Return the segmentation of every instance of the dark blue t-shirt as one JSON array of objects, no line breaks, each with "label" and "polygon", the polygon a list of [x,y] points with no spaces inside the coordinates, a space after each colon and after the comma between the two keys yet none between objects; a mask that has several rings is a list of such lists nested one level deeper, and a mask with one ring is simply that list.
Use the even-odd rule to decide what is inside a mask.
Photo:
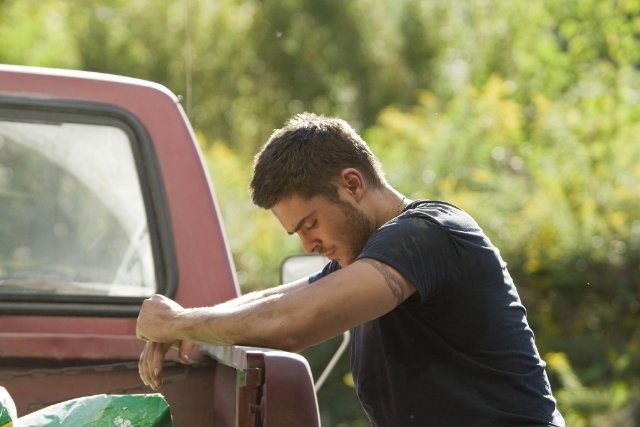
[{"label": "dark blue t-shirt", "polygon": [[[505,264],[498,251],[471,217],[451,204],[434,201],[417,201],[410,204],[401,215],[386,223],[371,236],[359,257],[376,259],[399,270],[418,291],[386,315],[355,328],[352,341],[351,368],[358,396],[373,426],[525,426],[550,425],[564,426],[564,422],[556,407],[542,361],[535,346],[533,333],[527,324],[526,313]],[[332,262],[320,273],[310,278],[311,283],[338,269],[337,263]]]}]

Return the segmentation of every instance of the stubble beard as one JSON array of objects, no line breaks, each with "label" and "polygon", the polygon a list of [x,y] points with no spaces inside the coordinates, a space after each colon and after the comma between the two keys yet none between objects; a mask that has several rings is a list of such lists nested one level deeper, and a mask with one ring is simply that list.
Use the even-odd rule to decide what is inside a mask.
[{"label": "stubble beard", "polygon": [[344,215],[344,224],[340,227],[349,257],[348,259],[338,261],[342,267],[352,263],[361,252],[370,237],[376,229],[372,221],[362,212],[347,202],[339,201],[340,208]]}]

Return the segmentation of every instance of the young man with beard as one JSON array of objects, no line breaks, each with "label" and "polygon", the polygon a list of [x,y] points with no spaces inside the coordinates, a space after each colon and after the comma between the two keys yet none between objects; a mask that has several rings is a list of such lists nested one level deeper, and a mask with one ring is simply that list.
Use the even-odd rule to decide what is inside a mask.
[{"label": "young man with beard", "polygon": [[298,234],[306,253],[318,252],[332,260],[322,271],[308,279],[245,295],[215,307],[187,309],[164,297],[154,296],[144,302],[138,321],[138,336],[147,341],[140,360],[140,377],[155,390],[161,383],[162,361],[171,344],[180,341],[182,353],[191,342],[251,345],[299,351],[353,328],[351,366],[358,396],[370,421],[374,426],[462,426],[535,425],[564,426],[564,421],[558,411],[519,296],[500,254],[470,216],[448,203],[426,200],[410,201],[386,182],[379,162],[359,135],[345,121],[304,113],[291,119],[284,128],[275,131],[256,158],[251,186],[253,203],[272,211],[288,234]]}]

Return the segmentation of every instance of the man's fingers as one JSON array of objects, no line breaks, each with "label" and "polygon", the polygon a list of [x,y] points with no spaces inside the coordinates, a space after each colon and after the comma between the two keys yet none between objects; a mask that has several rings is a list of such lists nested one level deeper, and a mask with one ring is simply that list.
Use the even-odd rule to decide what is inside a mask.
[{"label": "man's fingers", "polygon": [[171,347],[171,343],[154,343],[153,353],[151,359],[151,364],[150,368],[153,380],[155,386],[154,391],[161,386],[163,381],[162,375],[163,373],[163,364],[165,356],[168,351]]},{"label": "man's fingers", "polygon": [[169,343],[162,343],[146,342],[140,357],[138,366],[139,370],[139,374],[144,384],[150,387],[154,390],[156,390],[162,385],[162,373],[164,358],[171,346]]},{"label": "man's fingers", "polygon": [[195,343],[188,341],[181,341],[179,344],[178,355],[181,362],[186,364],[190,362],[190,358],[189,355],[191,351],[195,345]]},{"label": "man's fingers", "polygon": [[148,374],[147,363],[148,354],[150,350],[151,342],[146,342],[142,352],[139,359],[138,367],[139,371],[139,375],[141,379],[146,386],[151,386],[150,379]]}]

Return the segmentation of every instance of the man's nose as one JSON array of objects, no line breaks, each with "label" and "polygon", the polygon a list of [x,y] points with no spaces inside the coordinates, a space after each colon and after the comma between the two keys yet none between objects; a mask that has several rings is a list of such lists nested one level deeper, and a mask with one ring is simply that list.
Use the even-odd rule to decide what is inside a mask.
[{"label": "man's nose", "polygon": [[310,254],[314,252],[319,246],[319,241],[311,236],[309,236],[301,233],[300,236],[299,236],[305,253]]}]

